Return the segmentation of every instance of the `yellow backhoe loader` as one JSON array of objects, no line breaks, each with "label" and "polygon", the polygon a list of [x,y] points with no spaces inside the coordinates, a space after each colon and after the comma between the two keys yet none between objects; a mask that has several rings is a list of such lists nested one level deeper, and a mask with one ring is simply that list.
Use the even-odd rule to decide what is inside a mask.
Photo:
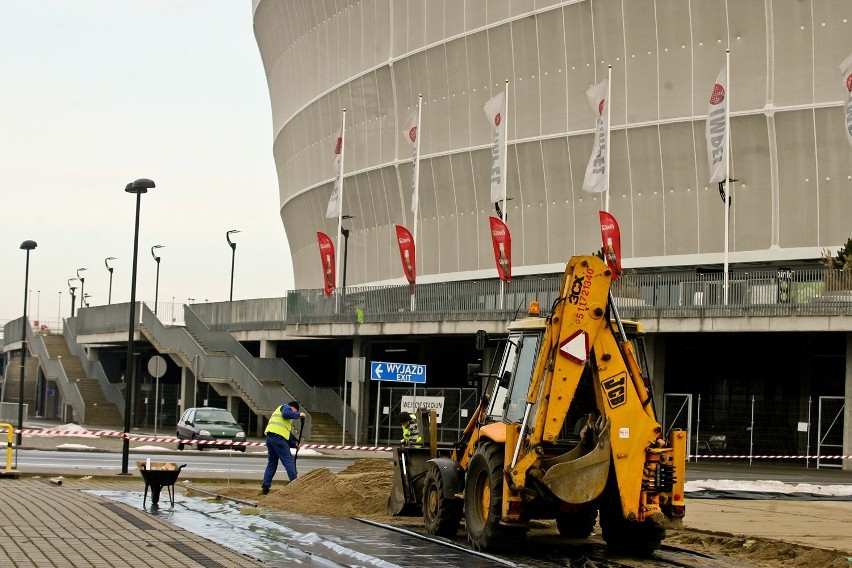
[{"label": "yellow backhoe loader", "polygon": [[[554,519],[561,535],[571,538],[588,538],[599,515],[603,538],[610,548],[633,554],[648,554],[660,546],[669,523],[677,522],[685,515],[684,490],[687,433],[681,429],[664,432],[655,415],[651,382],[648,374],[640,324],[620,320],[610,290],[613,273],[597,256],[575,256],[567,263],[559,294],[546,318],[539,316],[534,302],[529,316],[511,322],[507,337],[494,362],[495,371],[482,374],[482,399],[458,441],[452,444],[437,444],[434,423],[420,422],[425,444],[420,448],[400,446],[394,452],[394,483],[388,502],[389,514],[421,514],[428,533],[448,537],[458,534],[462,519],[471,545],[477,550],[494,551],[509,547],[525,536],[533,519]],[[488,339],[483,331],[477,336],[478,347],[484,347]]]}]

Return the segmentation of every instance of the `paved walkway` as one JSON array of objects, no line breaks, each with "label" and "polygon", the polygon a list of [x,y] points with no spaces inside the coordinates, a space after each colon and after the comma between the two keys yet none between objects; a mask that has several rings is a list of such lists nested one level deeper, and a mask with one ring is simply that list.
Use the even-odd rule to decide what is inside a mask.
[{"label": "paved walkway", "polygon": [[19,568],[27,567],[126,568],[177,566],[217,568],[258,567],[261,563],[175,526],[140,508],[135,508],[113,502],[81,490],[99,488],[140,490],[141,479],[137,478],[122,483],[63,480],[61,485],[53,483],[47,478],[0,479],[0,510],[3,520],[0,530],[0,566]]}]

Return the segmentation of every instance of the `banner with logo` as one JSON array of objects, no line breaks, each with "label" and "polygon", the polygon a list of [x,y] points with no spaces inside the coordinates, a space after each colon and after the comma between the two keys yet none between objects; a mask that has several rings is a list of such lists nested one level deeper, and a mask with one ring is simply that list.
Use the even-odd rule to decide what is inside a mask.
[{"label": "banner with logo", "polygon": [[406,122],[402,131],[403,137],[411,148],[413,153],[413,165],[411,189],[412,198],[411,207],[411,212],[417,215],[419,200],[418,192],[419,182],[419,157],[420,107],[418,104],[418,110],[413,113]]},{"label": "banner with logo", "polygon": [[491,195],[490,199],[492,203],[505,200],[506,194],[506,166],[505,143],[507,134],[506,121],[506,93],[503,91],[488,101],[483,108],[493,132],[491,179]]},{"label": "banner with logo", "polygon": [[604,256],[605,261],[614,274],[613,279],[616,279],[622,275],[621,261],[620,238],[620,230],[617,222],[614,216],[608,212],[601,210],[599,213]]},{"label": "banner with logo", "polygon": [[342,162],[343,140],[343,131],[342,128],[335,134],[334,161],[334,181],[333,190],[327,206],[326,218],[338,218],[341,212],[342,202],[341,198],[342,182]]},{"label": "banner with logo", "polygon": [[846,97],[844,107],[845,131],[848,142],[852,145],[852,53],[843,62],[840,67],[843,75],[843,84]]},{"label": "banner with logo", "polygon": [[321,232],[317,232],[318,241],[323,273],[324,290],[326,295],[330,295],[334,289],[336,280],[335,261],[335,255],[334,244],[327,234]]},{"label": "banner with logo", "polygon": [[588,88],[585,92],[586,98],[596,117],[596,127],[594,145],[586,170],[582,190],[593,193],[601,193],[608,191],[607,160],[607,146],[609,142],[609,124],[607,108],[608,103],[607,99],[610,80],[606,79]]},{"label": "banner with logo", "polygon": [[726,142],[727,132],[727,117],[728,109],[726,77],[726,66],[723,66],[716,80],[710,97],[705,131],[710,175],[710,183],[717,182],[722,182],[726,181],[727,161],[727,146]]},{"label": "banner with logo", "polygon": [[496,217],[489,217],[493,248],[499,278],[506,282],[511,282],[511,237],[508,228],[502,220]]},{"label": "banner with logo", "polygon": [[398,244],[403,271],[409,284],[414,284],[416,277],[416,268],[415,245],[411,232],[403,226],[399,225],[395,225]]}]

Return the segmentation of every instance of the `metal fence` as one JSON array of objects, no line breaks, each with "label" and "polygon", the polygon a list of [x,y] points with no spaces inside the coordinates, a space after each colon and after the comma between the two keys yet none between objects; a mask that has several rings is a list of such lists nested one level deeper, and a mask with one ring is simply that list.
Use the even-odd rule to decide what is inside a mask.
[{"label": "metal fence", "polygon": [[781,461],[819,467],[840,467],[844,461],[836,457],[843,455],[844,413],[845,401],[843,396],[793,397],[768,399],[761,395],[700,394],[696,393],[666,393],[661,420],[665,429],[679,428],[688,431],[690,436],[688,451],[691,461],[710,460],[720,461],[731,460],[751,464],[755,461],[766,463]]},{"label": "metal fence", "polygon": [[[306,289],[290,291],[285,299],[265,299],[195,305],[193,309],[205,323],[215,329],[248,329],[304,323],[368,323],[408,321],[487,320],[511,320],[519,311],[523,313],[532,300],[537,300],[546,313],[557,296],[562,274],[552,275],[515,277],[508,286],[497,279],[461,281],[426,284],[390,286],[362,286],[339,289],[328,295],[321,289]],[[780,270],[730,273],[726,283],[722,273],[677,272],[648,274],[627,273],[613,283],[612,292],[622,316],[635,319],[655,318],[774,316],[823,316],[852,315],[852,272],[840,270],[811,269],[807,270]]]}]

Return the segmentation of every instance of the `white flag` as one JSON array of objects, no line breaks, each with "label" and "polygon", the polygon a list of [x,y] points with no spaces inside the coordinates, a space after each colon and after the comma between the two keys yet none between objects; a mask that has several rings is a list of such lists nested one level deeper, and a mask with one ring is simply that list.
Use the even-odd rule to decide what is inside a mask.
[{"label": "white flag", "polygon": [[491,203],[503,201],[506,195],[506,156],[503,148],[507,133],[506,124],[505,90],[489,100],[483,107],[493,132],[492,163],[490,179],[491,179]]},{"label": "white flag", "polygon": [[586,89],[585,94],[588,102],[596,116],[596,128],[594,145],[586,170],[582,190],[593,193],[600,193],[608,190],[607,161],[607,146],[609,142],[609,130],[607,106],[610,103],[606,100],[609,86],[606,79]]},{"label": "white flag", "polygon": [[403,136],[413,150],[416,150],[417,146],[418,126],[417,122],[418,116],[418,111],[414,111],[406,122],[402,131]]},{"label": "white flag", "polygon": [[723,66],[716,80],[710,97],[705,131],[710,177],[709,183],[726,181],[727,165],[727,146],[726,142],[727,134],[726,127],[728,108],[726,76],[726,67]]},{"label": "white flag", "polygon": [[334,184],[332,193],[327,206],[326,218],[338,218],[341,212],[341,201],[342,169],[342,154],[343,144],[342,129],[337,131],[335,138],[334,161]]},{"label": "white flag", "polygon": [[846,136],[851,146],[852,144],[852,53],[843,62],[840,67],[843,74],[844,87],[846,96],[844,107],[845,127]]},{"label": "white flag", "polygon": [[419,126],[418,121],[419,111],[414,111],[406,122],[402,132],[403,136],[411,147],[413,152],[413,167],[411,189],[412,196],[411,211],[415,214],[417,213],[419,196],[418,195],[419,163],[418,147]]}]

